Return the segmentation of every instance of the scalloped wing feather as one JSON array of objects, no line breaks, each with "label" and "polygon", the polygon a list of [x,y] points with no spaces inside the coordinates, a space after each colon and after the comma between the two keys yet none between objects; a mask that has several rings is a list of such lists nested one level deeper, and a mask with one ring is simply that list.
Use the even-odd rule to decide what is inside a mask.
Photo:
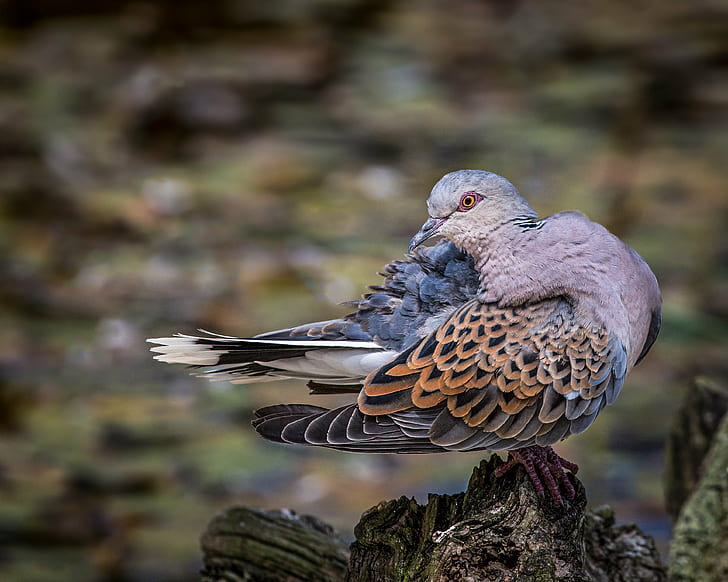
[{"label": "scalloped wing feather", "polygon": [[439,410],[432,424],[430,437],[433,444],[450,449],[509,448],[531,444],[552,444],[571,434],[585,430],[605,405],[612,402],[621,388],[626,370],[626,355],[623,345],[602,326],[580,324],[568,303],[557,298],[536,304],[514,308],[503,308],[473,300],[462,307],[428,336],[367,377],[359,397],[359,408],[364,415],[392,415],[406,410],[423,411]]}]

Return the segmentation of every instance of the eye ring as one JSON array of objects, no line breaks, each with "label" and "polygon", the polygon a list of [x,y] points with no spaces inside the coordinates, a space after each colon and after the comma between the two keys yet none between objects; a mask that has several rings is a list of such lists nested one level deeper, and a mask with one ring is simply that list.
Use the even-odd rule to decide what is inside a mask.
[{"label": "eye ring", "polygon": [[458,211],[463,212],[467,211],[473,208],[482,198],[480,195],[475,192],[467,192],[462,195],[459,204]]}]

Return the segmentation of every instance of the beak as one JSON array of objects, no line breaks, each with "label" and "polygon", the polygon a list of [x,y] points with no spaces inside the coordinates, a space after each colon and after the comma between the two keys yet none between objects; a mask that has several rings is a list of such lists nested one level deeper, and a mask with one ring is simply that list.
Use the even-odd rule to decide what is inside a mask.
[{"label": "beak", "polygon": [[437,234],[440,227],[448,218],[429,218],[423,225],[419,231],[411,240],[408,249],[410,253],[417,247],[423,243],[423,242]]}]

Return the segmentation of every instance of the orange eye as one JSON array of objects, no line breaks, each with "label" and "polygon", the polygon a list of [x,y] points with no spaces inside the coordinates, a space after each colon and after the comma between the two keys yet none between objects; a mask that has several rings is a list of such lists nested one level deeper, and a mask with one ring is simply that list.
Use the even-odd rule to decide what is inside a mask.
[{"label": "orange eye", "polygon": [[468,192],[461,197],[458,209],[460,211],[466,211],[470,209],[475,206],[478,201],[480,200],[480,196],[476,193],[472,192]]}]

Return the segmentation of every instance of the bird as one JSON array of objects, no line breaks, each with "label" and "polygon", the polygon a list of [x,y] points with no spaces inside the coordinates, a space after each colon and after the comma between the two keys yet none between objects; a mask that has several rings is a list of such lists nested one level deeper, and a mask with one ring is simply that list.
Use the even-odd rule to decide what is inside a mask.
[{"label": "bird", "polygon": [[[206,332],[148,339],[158,361],[191,365],[195,374],[210,380],[245,384],[284,379],[306,380],[311,394],[351,394],[353,402],[333,409],[311,404],[275,404],[256,410],[252,426],[263,437],[273,442],[317,446],[358,453],[427,453],[476,450],[507,451],[508,459],[495,470],[498,478],[517,465],[524,468],[538,494],[562,504],[576,495],[570,475],[579,467],[556,453],[551,446],[588,428],[605,406],[614,403],[629,371],[644,358],[657,338],[661,322],[661,294],[655,275],[639,254],[601,225],[572,209],[541,218],[510,181],[495,173],[479,170],[459,170],[447,174],[434,185],[427,201],[428,218],[411,240],[404,260],[393,260],[380,274],[384,280],[347,305],[355,310],[343,317],[242,338]],[[432,247],[422,244],[439,239]]]}]

